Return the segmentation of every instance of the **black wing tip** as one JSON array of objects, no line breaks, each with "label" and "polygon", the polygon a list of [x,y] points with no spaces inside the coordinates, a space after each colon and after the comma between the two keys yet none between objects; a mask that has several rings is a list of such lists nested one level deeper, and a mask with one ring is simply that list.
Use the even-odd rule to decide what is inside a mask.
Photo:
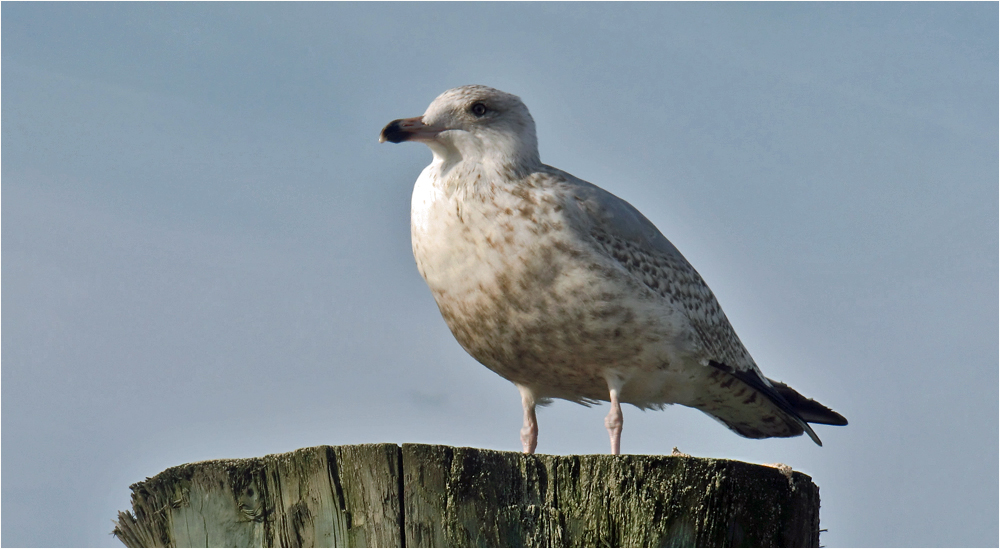
[{"label": "black wing tip", "polygon": [[827,410],[831,415],[830,419],[825,421],[813,421],[812,423],[829,425],[836,426],[845,426],[849,425],[848,420],[840,414],[832,410],[828,409]]},{"label": "black wing tip", "polygon": [[769,399],[798,423],[801,430],[794,434],[785,436],[796,436],[805,433],[816,444],[822,448],[823,443],[808,423],[842,426],[849,424],[843,416],[814,400],[806,398],[786,384],[769,379],[749,371],[741,371],[721,362],[710,360],[709,365],[732,376],[746,384]]},{"label": "black wing tip", "polygon": [[809,423],[837,426],[848,426],[848,421],[844,416],[816,401],[802,395],[784,383],[768,379],[777,392],[788,402],[800,417]]}]

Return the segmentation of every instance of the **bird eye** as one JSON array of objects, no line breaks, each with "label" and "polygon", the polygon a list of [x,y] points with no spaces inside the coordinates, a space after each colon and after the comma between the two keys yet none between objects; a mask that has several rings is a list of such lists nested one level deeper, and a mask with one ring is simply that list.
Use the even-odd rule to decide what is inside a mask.
[{"label": "bird eye", "polygon": [[484,116],[488,110],[486,106],[481,102],[477,102],[471,106],[470,110],[475,116],[480,117]]}]

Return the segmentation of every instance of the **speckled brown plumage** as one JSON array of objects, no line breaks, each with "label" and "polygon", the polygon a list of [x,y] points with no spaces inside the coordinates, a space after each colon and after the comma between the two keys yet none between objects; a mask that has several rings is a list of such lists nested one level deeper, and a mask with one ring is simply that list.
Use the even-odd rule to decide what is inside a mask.
[{"label": "speckled brown plumage", "polygon": [[647,409],[677,403],[701,409],[743,436],[754,438],[795,436],[806,432],[819,444],[819,440],[795,407],[806,406],[814,423],[847,424],[841,416],[781,385],[783,393],[763,376],[731,326],[711,290],[678,250],[638,210],[614,195],[539,161],[533,120],[519,98],[484,86],[468,86],[447,91],[434,101],[422,117],[393,121],[383,131],[382,140],[423,142],[431,148],[435,158],[416,181],[411,212],[413,250],[417,265],[457,341],[478,361],[518,386],[526,412],[522,440],[526,452],[534,451],[537,434],[534,406],[555,397],[586,404],[609,399],[613,405],[606,422],[616,454],[622,423],[619,401]]}]

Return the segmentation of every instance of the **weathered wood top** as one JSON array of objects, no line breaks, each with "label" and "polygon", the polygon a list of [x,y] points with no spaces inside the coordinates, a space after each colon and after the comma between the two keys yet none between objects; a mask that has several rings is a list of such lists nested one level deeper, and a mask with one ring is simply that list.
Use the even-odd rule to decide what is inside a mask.
[{"label": "weathered wood top", "polygon": [[817,547],[819,540],[819,489],[806,474],[735,461],[682,456],[610,455],[554,456],[419,444],[370,444],[351,446],[322,446],[256,458],[208,461],[175,466],[131,487],[133,510],[120,513],[114,533],[126,546],[317,547],[409,546],[414,547],[706,546]]}]

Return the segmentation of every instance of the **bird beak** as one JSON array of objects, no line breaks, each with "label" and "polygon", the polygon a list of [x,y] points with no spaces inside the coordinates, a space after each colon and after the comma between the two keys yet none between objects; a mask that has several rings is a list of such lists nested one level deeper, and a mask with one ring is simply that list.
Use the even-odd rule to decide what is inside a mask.
[{"label": "bird beak", "polygon": [[395,120],[386,125],[380,133],[379,142],[383,143],[387,141],[394,143],[399,143],[405,141],[427,141],[432,140],[441,132],[446,128],[435,126],[425,125],[422,117],[415,117],[413,118]]}]

